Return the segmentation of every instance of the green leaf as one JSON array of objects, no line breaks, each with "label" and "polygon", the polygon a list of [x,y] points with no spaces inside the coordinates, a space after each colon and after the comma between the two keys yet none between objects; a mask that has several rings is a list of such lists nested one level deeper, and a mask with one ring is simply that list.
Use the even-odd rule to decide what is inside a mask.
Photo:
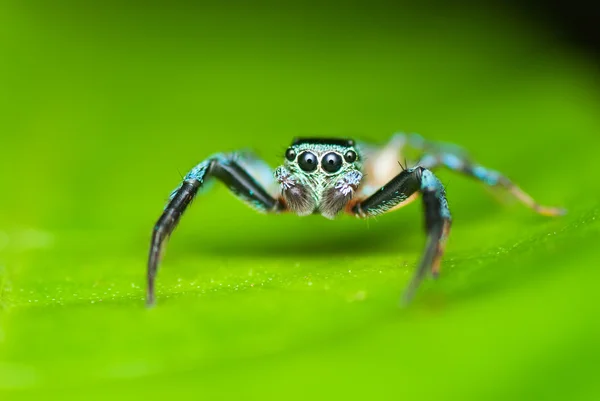
[{"label": "green leaf", "polygon": [[[275,8],[203,8],[106,5],[54,7],[6,2],[0,13],[0,28],[9,40],[0,44],[0,78],[3,140],[0,152],[0,393],[3,399],[224,399],[433,399],[438,400],[597,399],[599,238],[598,134],[600,127],[597,70],[580,53],[567,49],[548,34],[505,11],[445,6],[439,12],[409,4],[401,9],[382,5],[366,10],[357,5]],[[503,193],[451,172],[439,171],[455,218],[439,280],[426,280],[410,308],[398,308],[399,295],[411,276],[423,248],[422,210],[418,203],[368,222],[345,217],[333,222],[317,217],[257,215],[219,186],[197,198],[171,239],[158,276],[158,305],[153,309],[144,308],[145,266],[151,230],[168,195],[188,169],[214,152],[253,147],[275,167],[294,135],[340,135],[381,142],[400,129],[464,146],[480,163],[503,172],[543,204],[567,207],[570,213],[557,219],[538,216]]]}]

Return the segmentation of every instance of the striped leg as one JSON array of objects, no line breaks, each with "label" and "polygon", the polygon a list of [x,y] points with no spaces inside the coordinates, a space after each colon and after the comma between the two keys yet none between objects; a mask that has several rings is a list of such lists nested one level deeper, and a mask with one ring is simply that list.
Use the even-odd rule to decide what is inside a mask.
[{"label": "striped leg", "polygon": [[448,236],[451,223],[451,217],[445,193],[444,187],[431,171],[421,167],[417,167],[403,171],[371,196],[354,204],[351,211],[354,215],[361,217],[375,216],[395,209],[418,193],[422,194],[425,217],[425,227],[427,235],[427,241],[424,253],[417,269],[402,298],[402,303],[406,304],[413,298],[418,287],[429,269],[435,277],[439,272],[440,261],[445,247],[445,243]]},{"label": "striped leg", "polygon": [[538,213],[545,216],[555,216],[564,215],[566,211],[560,208],[543,206],[538,203],[528,194],[506,177],[497,171],[485,167],[477,163],[472,162],[464,151],[459,147],[454,145],[427,141],[415,134],[411,134],[408,138],[409,145],[426,153],[417,164],[427,169],[433,169],[439,166],[444,166],[452,170],[460,172],[476,179],[490,186],[496,186],[504,188],[507,190],[520,201],[533,210]]},{"label": "striped leg", "polygon": [[242,154],[232,154],[219,154],[211,157],[193,168],[185,177],[181,185],[172,193],[168,204],[154,227],[148,261],[147,284],[147,303],[150,307],[155,301],[155,295],[154,284],[161,252],[165,242],[177,225],[181,216],[197,194],[198,190],[203,187],[209,178],[214,177],[222,182],[236,195],[259,211],[266,212],[276,212],[284,209],[284,205],[277,199],[271,196],[259,182],[247,172],[252,171],[258,177],[266,167],[254,158],[246,157]]}]

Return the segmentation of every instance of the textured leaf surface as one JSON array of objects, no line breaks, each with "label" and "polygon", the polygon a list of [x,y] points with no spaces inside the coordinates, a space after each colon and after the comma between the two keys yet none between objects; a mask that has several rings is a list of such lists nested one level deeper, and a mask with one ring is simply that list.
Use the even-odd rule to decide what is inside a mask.
[{"label": "textured leaf surface", "polygon": [[[201,9],[102,6],[98,8],[34,6],[8,2],[1,6],[0,29],[10,39],[0,44],[1,57],[12,62],[0,65],[1,108],[0,197],[0,393],[3,399],[157,399],[238,397],[265,399],[597,399],[599,222],[598,153],[600,124],[597,74],[591,63],[505,10],[437,8],[374,9],[291,7],[284,9]],[[455,219],[440,280],[426,282],[410,309],[398,309],[397,301],[414,268],[423,245],[421,206],[417,204],[368,222],[343,217],[333,223],[320,217],[264,216],[253,213],[219,186],[198,198],[172,237],[158,279],[158,306],[151,310],[144,309],[144,276],[149,234],[169,192],[187,170],[213,152],[253,147],[275,167],[293,135],[351,135],[359,139],[383,141],[396,130],[417,131],[430,139],[459,143],[484,165],[503,171],[544,204],[565,206],[570,214],[557,220],[539,217],[506,196],[461,176],[441,171]]]}]

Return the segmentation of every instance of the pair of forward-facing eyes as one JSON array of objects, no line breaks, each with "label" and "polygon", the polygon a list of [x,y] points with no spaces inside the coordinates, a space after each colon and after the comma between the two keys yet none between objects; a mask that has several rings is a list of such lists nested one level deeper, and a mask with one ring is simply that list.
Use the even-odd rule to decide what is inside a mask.
[{"label": "pair of forward-facing eyes", "polygon": [[[348,163],[353,163],[357,158],[356,152],[352,150],[348,150],[343,156],[341,154],[334,152],[327,153],[321,157],[320,165],[323,170],[328,173],[334,173],[340,170],[344,163],[344,159]],[[298,154],[296,152],[293,148],[289,148],[286,152],[285,156],[288,161],[292,162],[297,159],[298,166],[305,172],[313,172],[317,169],[319,162],[317,155],[309,151],[304,151]]]}]

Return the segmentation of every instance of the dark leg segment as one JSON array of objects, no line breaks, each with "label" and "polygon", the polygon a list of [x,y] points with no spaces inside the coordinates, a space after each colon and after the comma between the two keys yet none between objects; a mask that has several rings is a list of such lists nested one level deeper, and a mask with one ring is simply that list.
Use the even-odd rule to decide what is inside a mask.
[{"label": "dark leg segment", "polygon": [[203,182],[196,180],[185,181],[174,194],[164,211],[155,225],[152,237],[148,263],[147,282],[147,303],[149,306],[154,304],[155,300],[155,295],[154,284],[158,266],[162,252],[162,248],[166,240],[169,236],[176,226],[181,216],[189,204],[193,199]]},{"label": "dark leg segment", "polygon": [[427,239],[425,250],[418,267],[402,298],[402,303],[406,304],[413,298],[418,287],[429,269],[434,275],[438,274],[440,261],[451,224],[451,217],[443,186],[431,171],[421,167],[417,167],[403,171],[378,191],[368,198],[354,205],[352,212],[356,215],[362,217],[375,216],[392,210],[417,193],[422,193]]},{"label": "dark leg segment", "polygon": [[218,155],[208,159],[192,169],[185,177],[183,182],[171,195],[170,200],[161,216],[154,227],[148,261],[147,284],[147,305],[153,305],[155,301],[155,292],[154,285],[162,250],[167,239],[178,224],[180,218],[199,190],[209,178],[214,177],[220,180],[235,194],[251,206],[262,212],[281,211],[285,207],[282,203],[267,193],[265,189],[235,162],[235,155]]}]

